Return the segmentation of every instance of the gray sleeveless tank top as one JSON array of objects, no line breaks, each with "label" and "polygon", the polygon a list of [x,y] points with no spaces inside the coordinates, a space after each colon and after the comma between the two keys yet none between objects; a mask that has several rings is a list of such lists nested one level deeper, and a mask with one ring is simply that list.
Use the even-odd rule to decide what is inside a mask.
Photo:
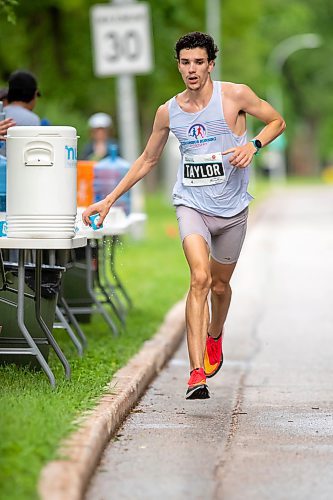
[{"label": "gray sleeveless tank top", "polygon": [[221,152],[233,147],[247,144],[247,132],[240,136],[233,133],[228,126],[225,120],[223,111],[221,82],[214,80],[212,97],[208,105],[200,111],[195,113],[189,113],[182,110],[174,97],[168,102],[170,122],[169,128],[175,135],[179,141],[180,145],[181,160],[178,171],[177,180],[173,190],[173,204],[191,207],[207,215],[231,217],[237,214],[247,207],[252,199],[251,195],[246,192],[249,180],[249,168],[239,168],[232,166],[229,162],[230,155],[221,156]]}]

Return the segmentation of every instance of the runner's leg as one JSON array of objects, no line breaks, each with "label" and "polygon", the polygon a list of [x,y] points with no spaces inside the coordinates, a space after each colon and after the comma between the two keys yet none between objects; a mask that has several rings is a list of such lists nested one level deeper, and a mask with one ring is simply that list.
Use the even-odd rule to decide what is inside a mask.
[{"label": "runner's leg", "polygon": [[208,332],[213,337],[218,337],[222,331],[228,312],[231,300],[232,290],[231,292],[230,281],[238,260],[245,237],[247,224],[248,209],[244,209],[242,212],[231,218],[219,221],[217,229],[223,230],[216,233],[214,226],[211,231],[213,235],[211,245],[211,260],[210,267],[212,279],[211,296],[212,313]]},{"label": "runner's leg", "polygon": [[186,305],[186,316],[187,336],[190,365],[190,370],[196,368],[203,367],[203,363],[205,347],[209,317],[207,299],[211,284],[211,279],[209,259],[209,249],[205,240],[201,235],[195,234],[191,234],[186,236],[183,242],[183,246],[185,255],[190,268],[191,276],[190,288],[188,294]]},{"label": "runner's leg", "polygon": [[227,264],[222,264],[211,258],[210,267],[212,279],[211,290],[211,321],[208,330],[209,334],[213,337],[217,337],[222,331],[230,305],[232,292],[230,284],[230,280],[237,263]]}]

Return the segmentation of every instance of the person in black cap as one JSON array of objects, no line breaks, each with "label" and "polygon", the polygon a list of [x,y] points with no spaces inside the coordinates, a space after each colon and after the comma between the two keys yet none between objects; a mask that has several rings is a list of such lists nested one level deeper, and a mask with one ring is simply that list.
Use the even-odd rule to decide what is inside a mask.
[{"label": "person in black cap", "polygon": [[11,74],[8,81],[8,89],[7,100],[8,104],[5,108],[6,117],[11,118],[15,121],[17,125],[30,126],[36,126],[40,125],[40,117],[32,111],[36,104],[37,97],[40,96],[36,79],[33,74],[27,71],[19,70]]}]

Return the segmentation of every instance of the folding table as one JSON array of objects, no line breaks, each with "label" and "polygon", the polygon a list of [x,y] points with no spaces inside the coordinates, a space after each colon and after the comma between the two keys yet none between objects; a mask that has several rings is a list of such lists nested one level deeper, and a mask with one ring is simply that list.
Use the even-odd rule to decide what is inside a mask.
[{"label": "folding table", "polygon": [[17,302],[17,319],[19,328],[29,347],[11,348],[0,348],[0,354],[8,354],[12,355],[19,354],[29,354],[36,357],[42,368],[48,377],[52,386],[55,387],[56,383],[54,375],[46,360],[41,353],[33,338],[33,332],[29,332],[25,324],[24,314],[25,296],[24,288],[25,286],[25,250],[36,250],[35,277],[35,315],[37,321],[62,364],[67,378],[70,378],[70,367],[66,358],[46,324],[41,315],[41,296],[42,274],[42,250],[72,249],[81,247],[87,245],[87,239],[83,236],[77,236],[72,239],[29,239],[0,237],[0,249],[17,249],[19,253],[18,258],[18,279]]},{"label": "folding table", "polygon": [[[86,282],[88,292],[96,309],[102,316],[115,335],[118,335],[118,327],[102,304],[106,303],[110,305],[115,315],[124,327],[125,322],[124,313],[119,299],[116,292],[116,287],[109,282],[106,271],[106,263],[107,259],[106,254],[107,239],[111,237],[111,251],[110,260],[112,272],[116,282],[116,286],[126,293],[128,300],[130,300],[125,288],[115,270],[115,248],[118,237],[128,232],[130,225],[128,218],[124,217],[117,221],[113,222],[106,221],[103,227],[97,230],[81,225],[78,234],[86,237],[88,241],[86,248],[86,261],[87,267]],[[82,314],[95,311],[92,307],[78,308],[68,306],[72,314]],[[97,254],[95,276],[95,283],[94,282],[94,276],[93,249],[97,248]],[[99,296],[103,296],[103,300],[100,300]],[[103,279],[100,278],[103,273]],[[95,284],[97,289],[95,290]]]}]

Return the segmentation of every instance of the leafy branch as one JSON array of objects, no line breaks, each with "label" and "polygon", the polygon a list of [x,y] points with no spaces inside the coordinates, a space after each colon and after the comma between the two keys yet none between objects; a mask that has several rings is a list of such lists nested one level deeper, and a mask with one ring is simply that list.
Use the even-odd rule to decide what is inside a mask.
[{"label": "leafy branch", "polygon": [[18,0],[0,0],[0,13],[3,12],[7,17],[8,22],[15,24],[16,22],[16,16],[14,11],[14,7],[18,4]]}]

